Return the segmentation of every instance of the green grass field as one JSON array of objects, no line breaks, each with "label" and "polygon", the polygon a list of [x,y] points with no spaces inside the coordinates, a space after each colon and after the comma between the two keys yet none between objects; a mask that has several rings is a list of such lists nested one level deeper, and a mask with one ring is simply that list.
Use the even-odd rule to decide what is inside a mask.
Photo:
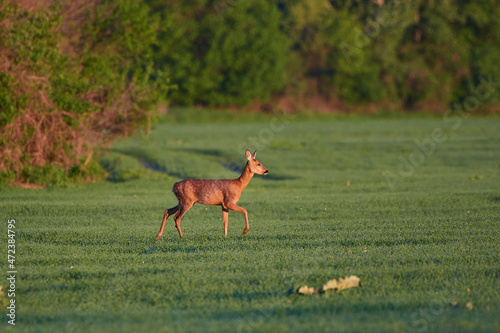
[{"label": "green grass field", "polygon": [[[500,118],[445,119],[441,118],[342,118],[331,116],[300,117],[260,116],[228,119],[218,115],[215,123],[199,115],[199,122],[178,114],[161,119],[148,138],[143,135],[115,144],[102,161],[110,171],[110,182],[38,190],[0,189],[2,290],[7,290],[7,221],[15,218],[16,326],[7,325],[6,307],[2,306],[1,332],[393,332],[500,332],[499,248],[500,192]],[[196,205],[182,218],[183,239],[179,238],[172,219],[168,219],[163,238],[155,240],[164,210],[178,204],[171,190],[173,183],[184,178],[236,178],[245,162],[244,149],[258,149],[257,158],[271,171],[268,176],[254,176],[238,203],[249,211],[250,232],[241,237],[245,222],[241,213],[230,212],[228,237],[224,240],[221,208]],[[319,288],[326,280],[356,274],[364,286],[348,289],[334,295],[299,296],[288,291],[305,284]]]}]

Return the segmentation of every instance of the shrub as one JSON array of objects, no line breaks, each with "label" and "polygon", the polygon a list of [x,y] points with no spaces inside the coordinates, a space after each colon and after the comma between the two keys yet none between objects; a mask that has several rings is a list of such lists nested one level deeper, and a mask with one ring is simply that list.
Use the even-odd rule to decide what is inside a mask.
[{"label": "shrub", "polygon": [[60,184],[66,181],[94,181],[103,178],[104,172],[92,159],[95,150],[119,136],[130,134],[139,127],[149,123],[153,114],[150,110],[165,99],[169,86],[165,73],[158,69],[152,58],[152,48],[157,42],[158,19],[149,13],[149,7],[141,1],[134,0],[98,1],[88,2],[80,0],[66,5],[56,3],[47,8],[11,3],[0,6],[0,12],[3,19],[0,28],[0,112],[0,175],[3,179],[2,183]]}]

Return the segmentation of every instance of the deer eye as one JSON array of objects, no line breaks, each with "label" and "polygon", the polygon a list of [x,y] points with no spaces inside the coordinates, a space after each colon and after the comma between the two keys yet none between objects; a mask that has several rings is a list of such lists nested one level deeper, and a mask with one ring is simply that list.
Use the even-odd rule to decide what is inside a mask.
[{"label": "deer eye", "polygon": [[256,165],[261,166],[260,162],[259,164]]}]

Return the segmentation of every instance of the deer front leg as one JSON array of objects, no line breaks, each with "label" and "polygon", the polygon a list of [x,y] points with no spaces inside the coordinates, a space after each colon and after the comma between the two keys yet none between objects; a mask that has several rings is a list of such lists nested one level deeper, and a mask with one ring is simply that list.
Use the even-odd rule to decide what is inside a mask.
[{"label": "deer front leg", "polygon": [[223,207],[222,210],[223,221],[224,229],[224,237],[227,237],[228,218],[228,209],[227,209]]},{"label": "deer front leg", "polygon": [[247,213],[246,209],[243,208],[235,204],[230,204],[226,206],[228,207],[227,208],[234,211],[243,213],[244,215],[246,226],[246,227],[243,232],[242,235],[246,234],[249,230],[248,214]]},{"label": "deer front leg", "polygon": [[191,208],[193,204],[191,203],[192,204],[187,205],[189,204],[180,205],[180,207],[174,218],[176,227],[178,231],[180,237],[182,238],[183,236],[180,225],[180,222],[185,213]]}]

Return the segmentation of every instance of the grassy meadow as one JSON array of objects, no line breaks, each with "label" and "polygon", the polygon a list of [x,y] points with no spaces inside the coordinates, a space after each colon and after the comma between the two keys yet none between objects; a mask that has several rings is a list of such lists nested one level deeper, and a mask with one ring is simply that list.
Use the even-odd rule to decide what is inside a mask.
[{"label": "grassy meadow", "polygon": [[[1,332],[412,332],[500,332],[499,244],[500,196],[500,118],[429,118],[253,115],[209,114],[201,110],[164,116],[149,135],[139,134],[129,140],[115,143],[101,159],[110,174],[108,182],[41,189],[0,189],[0,212],[1,284],[7,290],[7,220],[16,219],[16,327],[7,324],[6,308],[2,306]],[[183,178],[237,178],[245,163],[244,148],[257,149],[257,157],[270,172],[268,176],[254,176],[238,202],[249,211],[250,232],[241,237],[245,223],[241,213],[229,212],[228,238],[224,239],[221,208],[195,205],[180,222],[184,236],[181,240],[170,217],[161,240],[155,240],[164,210],[177,204],[171,185]],[[303,285],[321,287],[327,280],[356,274],[363,285],[332,295],[303,296],[288,293]]]}]

